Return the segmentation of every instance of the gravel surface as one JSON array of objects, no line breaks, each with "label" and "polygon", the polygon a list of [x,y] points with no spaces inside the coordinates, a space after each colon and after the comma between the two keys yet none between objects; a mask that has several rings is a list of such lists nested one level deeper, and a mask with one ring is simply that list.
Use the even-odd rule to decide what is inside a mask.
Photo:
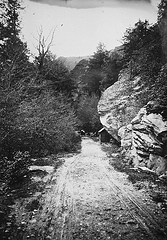
[{"label": "gravel surface", "polygon": [[109,239],[118,240],[152,240],[163,240],[167,239],[167,235],[165,235],[165,223],[162,218],[161,211],[157,209],[157,205],[153,202],[148,194],[143,190],[137,190],[128,180],[126,174],[116,171],[109,162],[111,162],[111,157],[108,157],[101,144],[85,137],[82,141],[81,153],[68,155],[63,157],[63,164],[53,173],[51,173],[48,181],[43,192],[32,196],[31,203],[26,205],[33,209],[25,211],[25,207],[21,210],[21,205],[16,204],[15,209],[17,221],[20,221],[24,229],[21,239],[43,240],[47,239],[56,240],[93,240],[98,239],[105,240]]},{"label": "gravel surface", "polygon": [[[85,137],[82,141],[82,146],[81,153],[65,159],[65,162],[53,176],[52,181],[56,180],[56,184],[53,184],[52,188],[43,196],[44,202],[40,217],[37,222],[41,227],[43,222],[47,223],[47,229],[44,234],[46,239],[64,240],[81,239],[85,240],[102,239],[141,239],[167,239],[164,232],[163,224],[159,222],[155,212],[156,207],[149,197],[144,192],[137,191],[127,179],[125,174],[115,171],[113,167],[109,164],[109,160],[106,154],[101,148],[101,144]],[[48,222],[48,214],[50,217]]]}]

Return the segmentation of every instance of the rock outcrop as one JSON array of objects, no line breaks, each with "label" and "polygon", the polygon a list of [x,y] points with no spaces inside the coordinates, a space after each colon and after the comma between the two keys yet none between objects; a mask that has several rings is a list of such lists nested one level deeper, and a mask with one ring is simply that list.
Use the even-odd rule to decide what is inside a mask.
[{"label": "rock outcrop", "polygon": [[140,105],[137,99],[140,94],[139,78],[135,78],[131,81],[129,72],[123,72],[120,74],[119,79],[117,82],[110,87],[105,90],[98,104],[98,111],[100,116],[100,120],[102,124],[113,137],[118,141],[120,141],[120,139],[118,135],[118,131],[121,127],[129,124],[131,120],[135,117],[141,106]]},{"label": "rock outcrop", "polygon": [[131,121],[132,127],[132,144],[134,148],[135,152],[135,161],[134,163],[138,166],[145,166],[153,170],[158,174],[166,173],[165,172],[167,169],[167,158],[166,160],[167,154],[167,124],[166,113],[167,109],[165,106],[161,106],[152,101],[147,104],[146,106],[141,109],[136,117]]},{"label": "rock outcrop", "polygon": [[111,135],[121,142],[122,150],[131,163],[136,167],[146,167],[152,170],[158,174],[158,175],[166,173],[167,169],[167,107],[159,105],[155,102],[151,101],[141,108],[138,101],[136,101],[137,97],[141,95],[141,89],[139,84],[138,86],[138,79],[134,79],[133,81],[129,81],[128,74],[125,74],[120,77],[119,81],[112,86],[107,89],[103,94],[99,102],[98,109],[100,116],[101,122]]},{"label": "rock outcrop", "polygon": [[152,101],[142,108],[137,115],[131,122],[131,124],[122,127],[118,130],[118,134],[121,139],[121,145],[125,153],[126,150],[126,154],[133,163],[135,167],[141,166],[142,167],[146,167],[152,170],[158,174],[158,175],[166,173],[167,169],[167,120],[166,116],[167,108],[163,106],[158,105]]}]

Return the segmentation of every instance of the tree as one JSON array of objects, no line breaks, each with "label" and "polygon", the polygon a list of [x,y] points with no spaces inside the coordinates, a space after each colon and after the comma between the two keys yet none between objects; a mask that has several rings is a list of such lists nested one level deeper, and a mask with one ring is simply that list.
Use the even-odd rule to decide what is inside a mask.
[{"label": "tree", "polygon": [[21,5],[19,0],[3,0],[0,4],[1,14],[0,12],[1,22],[1,42],[1,47],[7,47],[8,43],[11,46],[17,44],[19,40],[18,35],[19,37],[20,30],[19,11],[20,9],[21,11]]},{"label": "tree", "polygon": [[84,92],[86,92],[90,94],[88,95],[95,94],[100,97],[101,95],[101,83],[104,76],[104,67],[107,62],[109,59],[109,53],[106,49],[105,51],[105,46],[101,43],[97,46],[97,50],[89,60],[87,69],[84,75],[82,75],[81,80],[83,87]]},{"label": "tree", "polygon": [[37,48],[36,46],[38,52],[38,56],[35,57],[35,62],[38,68],[39,73],[41,73],[42,70],[44,65],[45,59],[47,56],[48,54],[49,56],[50,48],[51,48],[54,36],[54,30],[51,35],[52,36],[45,37],[43,33],[43,31],[41,28],[39,35],[38,43]]},{"label": "tree", "polygon": [[140,19],[135,25],[134,28],[129,28],[127,29],[123,38],[124,43],[123,43],[125,54],[125,61],[128,62],[134,57],[137,56],[138,52],[138,50],[142,48],[144,46],[148,30],[149,30],[149,23],[146,19],[143,23]]},{"label": "tree", "polygon": [[25,161],[27,161],[27,155],[22,152],[22,157],[18,158],[24,161],[20,161],[22,165],[18,164],[17,165],[18,159],[16,156],[19,148],[14,143],[16,139],[13,137],[17,135],[17,127],[15,121],[17,114],[17,110],[20,103],[25,96],[23,93],[23,89],[30,77],[30,71],[29,71],[32,66],[28,60],[28,52],[26,44],[21,41],[20,36],[20,30],[19,12],[22,8],[19,0],[3,0],[0,4],[0,133],[1,131],[0,140],[0,161],[1,171],[0,173],[1,181],[3,177],[7,179],[7,181],[14,176],[12,172],[15,171],[15,176],[23,173],[24,163],[29,164]]},{"label": "tree", "polygon": [[159,26],[162,39],[162,43],[163,57],[163,61],[166,62],[167,62],[167,2],[165,0],[161,0],[161,2],[158,7],[158,26]]},{"label": "tree", "polygon": [[89,62],[89,70],[94,70],[96,69],[98,71],[102,70],[102,69],[106,62],[109,58],[109,51],[106,50],[104,45],[103,43],[99,43],[97,47],[97,50],[96,51],[90,59]]},{"label": "tree", "polygon": [[105,63],[104,67],[103,68],[104,76],[101,81],[101,90],[103,91],[107,88],[115,83],[118,79],[119,74],[121,69],[122,69],[123,63],[124,50],[122,46],[115,48],[114,50],[110,52],[109,57]]},{"label": "tree", "polygon": [[38,78],[42,79],[42,81],[45,81],[47,87],[52,89],[55,91],[59,91],[65,92],[70,95],[74,89],[74,82],[71,77],[70,74],[69,70],[67,68],[61,61],[57,60],[56,56],[52,55],[49,51],[48,53],[43,60],[42,67],[40,70],[40,74],[39,74]]},{"label": "tree", "polygon": [[35,59],[34,63],[36,67],[37,70],[36,83],[42,86],[44,85],[47,88],[51,88],[55,90],[61,92],[59,91],[65,92],[70,95],[74,88],[74,83],[71,78],[70,75],[69,71],[65,65],[60,61],[57,60],[56,56],[51,53],[50,48],[51,48],[54,36],[54,31],[47,37],[43,36],[43,32],[41,29],[39,36],[37,48],[38,52],[38,56],[35,57]]},{"label": "tree", "polygon": [[[20,100],[20,96],[22,89],[22,85],[21,83],[25,81],[28,75],[27,70],[28,72],[29,65],[26,45],[21,41],[19,36],[20,30],[19,11],[21,10],[21,6],[20,1],[16,0],[3,0],[0,6],[1,14],[0,12],[1,17],[0,24],[0,35],[1,39],[0,44],[0,110],[1,118],[0,116],[1,125],[0,123],[1,129],[1,137],[0,141],[1,147],[0,154],[2,153],[3,147],[3,141],[5,138],[10,136],[10,130],[13,125],[13,118],[15,118],[15,114]],[[9,155],[11,154],[5,153]]]},{"label": "tree", "polygon": [[100,97],[101,96],[101,92],[105,90],[105,89],[113,84],[118,80],[118,76],[123,64],[123,47],[118,47],[116,48],[112,51],[107,51],[104,46],[104,45],[100,43],[97,48],[97,50],[94,54],[90,59],[81,76],[80,77],[80,84],[82,87],[83,91],[89,93],[89,95],[94,94],[95,94]]},{"label": "tree", "polygon": [[124,37],[124,45],[123,43],[125,55],[124,60],[127,66],[131,67],[131,72],[133,76],[135,75],[139,75],[143,77],[143,81],[145,77],[145,83],[149,81],[154,81],[152,80],[156,78],[161,67],[161,59],[162,55],[161,46],[161,38],[159,29],[157,24],[151,25],[149,25],[148,20],[144,22],[140,21],[135,24],[135,27],[131,29],[127,29],[127,30]]},{"label": "tree", "polygon": [[[165,33],[164,38],[161,30],[161,22],[156,23],[153,25],[149,25],[147,21],[143,22],[139,21],[133,29],[128,29],[124,37],[124,45],[126,66],[131,73],[132,80],[136,75],[140,77],[140,81],[139,83],[143,89],[143,94],[140,94],[141,99],[140,101],[144,104],[151,100],[158,100],[161,104],[161,102],[166,103],[166,94],[167,90],[166,75],[166,60],[164,60],[165,50]],[[164,17],[163,12],[167,5],[165,3],[160,11],[159,20]]]},{"label": "tree", "polygon": [[[4,87],[8,88],[12,85],[19,81],[22,77],[24,77],[27,71],[25,70],[29,67],[28,60],[28,52],[26,44],[22,42],[19,35],[20,33],[20,27],[19,12],[22,8],[19,0],[3,0],[3,1],[0,5],[0,11],[1,9],[0,18],[0,71],[1,83]],[[24,72],[23,70],[24,67]]]}]

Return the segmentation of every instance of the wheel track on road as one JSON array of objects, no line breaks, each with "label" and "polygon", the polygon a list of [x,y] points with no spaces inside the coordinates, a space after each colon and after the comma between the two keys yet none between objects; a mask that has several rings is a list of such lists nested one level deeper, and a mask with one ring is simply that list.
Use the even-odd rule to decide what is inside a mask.
[{"label": "wheel track on road", "polygon": [[[138,201],[138,200],[133,194],[128,191],[128,195],[125,190],[116,183],[107,173],[106,168],[103,170],[107,177],[111,186],[111,188],[117,198],[118,196],[120,200],[124,206],[125,206],[132,218],[136,220],[146,231],[151,237],[154,240],[165,240],[167,237],[167,236],[163,228],[154,218],[154,217],[142,203]],[[132,213],[131,209],[133,209],[129,206],[129,202],[136,208],[139,210],[138,213]],[[161,238],[159,238],[155,237],[155,232],[161,234]],[[153,227],[153,231],[152,229]],[[163,235],[163,239],[162,238]]]},{"label": "wheel track on road", "polygon": [[[69,236],[68,237],[68,240],[72,240],[73,238],[71,234],[71,231],[69,231],[69,228],[72,222],[71,219],[70,215],[73,216],[74,212],[74,200],[71,195],[70,197],[69,197],[67,189],[67,185],[68,179],[70,182],[70,178],[73,179],[69,176],[71,175],[71,171],[72,167],[74,164],[79,158],[79,156],[75,156],[74,160],[70,163],[66,172],[65,178],[64,180],[63,189],[61,195],[62,204],[64,208],[64,210],[62,214],[62,224],[61,229],[60,240],[66,239],[65,235]],[[65,234],[67,230],[68,234]]]},{"label": "wheel track on road", "polygon": [[[115,196],[122,204],[128,211],[131,217],[138,223],[141,228],[145,230],[152,240],[166,240],[166,234],[163,229],[161,225],[156,221],[154,215],[150,213],[146,206],[135,197],[130,191],[126,192],[119,184],[119,180],[113,179],[110,174],[112,172],[116,172],[111,166],[102,163],[102,161],[97,158],[97,164],[100,170],[102,170],[107,179],[112,192]],[[59,191],[60,196],[58,208],[56,215],[58,215],[58,211],[61,215],[61,224],[60,229],[61,227],[60,234],[58,240],[67,240],[65,239],[72,240],[73,238],[72,233],[70,227],[74,216],[75,208],[74,198],[73,200],[72,194],[68,195],[67,182],[72,180],[73,182],[72,171],[77,166],[74,166],[77,161],[84,157],[84,155],[80,154],[79,155],[74,157],[74,158],[71,162],[67,163],[67,168],[65,168],[63,175],[64,176],[62,185],[57,191]],[[158,238],[154,235],[157,234],[157,230],[161,235],[162,233],[163,238]],[[135,209],[139,210],[137,212],[133,212],[130,203]],[[58,238],[57,234],[54,236]],[[68,238],[65,237],[68,236]],[[104,161],[107,162],[109,161]]]}]

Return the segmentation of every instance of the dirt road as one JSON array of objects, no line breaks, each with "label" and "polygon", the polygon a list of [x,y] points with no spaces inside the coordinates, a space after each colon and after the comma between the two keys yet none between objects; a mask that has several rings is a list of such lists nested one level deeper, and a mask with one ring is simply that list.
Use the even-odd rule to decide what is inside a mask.
[{"label": "dirt road", "polygon": [[40,217],[37,221],[36,225],[43,226],[43,239],[62,240],[88,240],[101,239],[105,240],[110,239],[119,240],[140,239],[167,239],[167,236],[164,235],[162,223],[158,222],[155,212],[155,207],[148,196],[142,192],[135,190],[133,186],[127,179],[126,175],[118,172],[109,164],[109,160],[106,154],[101,148],[101,144],[85,137],[82,141],[82,146],[81,153],[65,158],[65,162],[52,177],[52,186],[43,197],[43,208]]}]

